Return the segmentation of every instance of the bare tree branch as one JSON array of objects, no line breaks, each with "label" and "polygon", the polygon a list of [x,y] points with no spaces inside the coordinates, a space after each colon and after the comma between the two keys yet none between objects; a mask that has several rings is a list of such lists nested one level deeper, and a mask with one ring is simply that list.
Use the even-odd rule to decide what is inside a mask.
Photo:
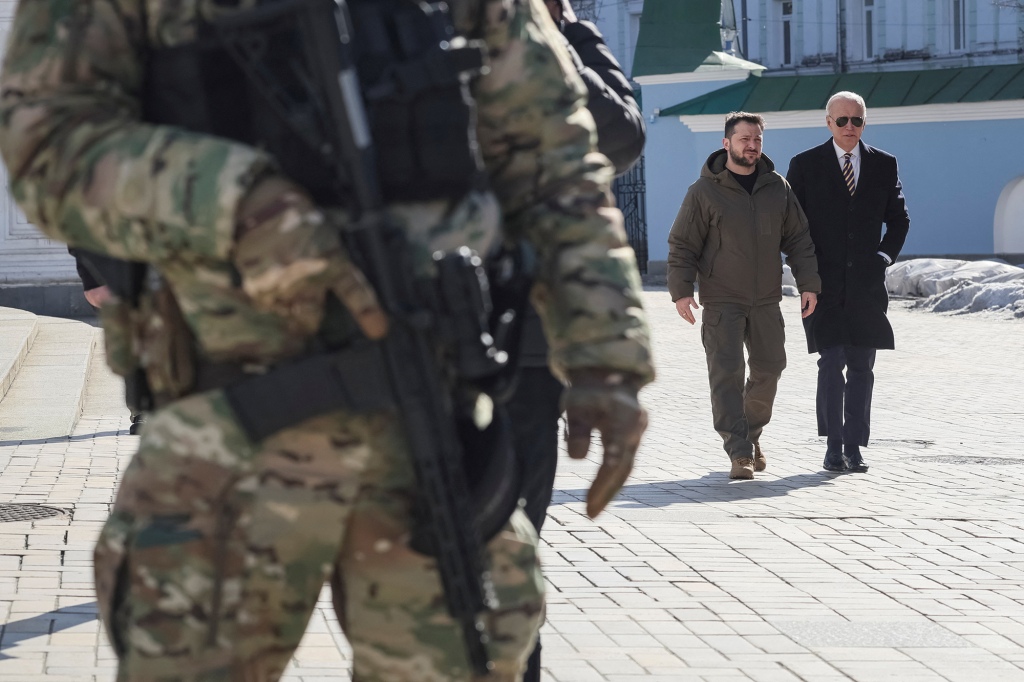
[{"label": "bare tree branch", "polygon": [[579,19],[593,22],[597,20],[596,0],[571,0],[571,5],[575,13]]},{"label": "bare tree branch", "polygon": [[[1024,0],[993,0],[993,5],[998,8],[1005,8],[1018,11],[1019,12],[1024,12]],[[1019,36],[1019,44],[1024,44],[1024,27],[1020,27],[1018,30]]]}]

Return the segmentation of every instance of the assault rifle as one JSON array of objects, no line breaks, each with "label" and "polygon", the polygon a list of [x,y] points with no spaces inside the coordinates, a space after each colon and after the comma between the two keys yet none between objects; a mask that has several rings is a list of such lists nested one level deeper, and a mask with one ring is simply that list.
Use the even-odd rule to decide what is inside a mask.
[{"label": "assault rifle", "polygon": [[[331,167],[329,183],[322,177],[318,203],[345,207],[353,218],[342,235],[351,255],[374,288],[390,320],[390,331],[382,341],[375,342],[411,451],[425,524],[415,532],[414,545],[436,557],[450,615],[460,624],[474,674],[485,675],[493,666],[486,649],[487,637],[481,617],[487,608],[496,606],[496,594],[485,562],[481,533],[467,482],[459,424],[471,411],[465,400],[476,393],[459,389],[468,383],[483,387],[508,365],[507,355],[496,346],[488,327],[491,312],[487,282],[479,257],[465,249],[434,255],[438,281],[429,285],[413,273],[411,249],[401,226],[389,218],[378,160],[352,44],[370,33],[352,22],[345,0],[275,0],[215,22],[224,45],[265,97],[299,136],[316,138],[308,147],[321,164]],[[309,126],[298,125],[291,94],[261,64],[266,55],[252,53],[250,36],[282,21],[295,21],[303,56]],[[428,15],[426,24],[439,32],[425,76],[464,86],[474,69],[482,68],[482,50],[455,38],[443,4],[403,3]],[[447,348],[448,362],[438,362],[441,348]]]}]

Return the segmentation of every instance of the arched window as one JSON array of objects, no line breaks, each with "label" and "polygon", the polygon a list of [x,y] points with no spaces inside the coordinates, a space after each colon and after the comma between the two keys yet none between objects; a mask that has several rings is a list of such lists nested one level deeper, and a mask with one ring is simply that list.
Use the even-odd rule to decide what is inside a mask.
[{"label": "arched window", "polygon": [[1024,175],[1010,181],[1002,191],[997,202],[994,221],[994,251],[998,254],[1024,254]]}]

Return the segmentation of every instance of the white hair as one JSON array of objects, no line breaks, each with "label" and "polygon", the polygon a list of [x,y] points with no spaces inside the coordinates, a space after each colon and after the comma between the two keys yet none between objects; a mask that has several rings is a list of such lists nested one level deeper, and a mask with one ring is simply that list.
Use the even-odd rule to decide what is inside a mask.
[{"label": "white hair", "polygon": [[850,91],[840,91],[830,97],[826,105],[826,114],[831,115],[831,108],[834,102],[841,100],[851,101],[860,106],[864,113],[865,118],[867,111],[865,100],[859,95]]}]

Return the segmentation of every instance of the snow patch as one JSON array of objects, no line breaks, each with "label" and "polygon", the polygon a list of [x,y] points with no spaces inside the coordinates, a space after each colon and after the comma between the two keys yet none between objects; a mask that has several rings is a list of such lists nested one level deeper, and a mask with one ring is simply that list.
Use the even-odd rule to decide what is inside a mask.
[{"label": "snow patch", "polygon": [[[886,275],[886,286],[891,295],[919,299],[910,307],[939,313],[956,314],[987,312],[1003,317],[1024,318],[1024,264],[1016,266],[999,259],[968,261],[953,259],[924,258],[901,261],[888,268]],[[799,296],[790,266],[784,264],[782,282],[784,296]]]},{"label": "snow patch", "polygon": [[796,282],[789,265],[784,263],[783,267],[782,284],[782,292],[784,296],[799,296],[799,292],[797,288]]},{"label": "snow patch", "polygon": [[912,307],[940,313],[964,314],[989,311],[1017,318],[1024,318],[1024,269],[999,260],[966,261],[951,259],[913,259],[893,264],[886,273],[886,285],[889,293],[900,296],[920,298]]},{"label": "snow patch", "polygon": [[[886,275],[886,286],[891,295],[919,299],[910,307],[940,313],[963,314],[985,312],[994,313],[1001,317],[1024,319],[1024,265],[1015,266],[998,259],[975,261],[924,258],[901,261],[888,268]],[[783,266],[782,289],[784,296],[799,296],[795,280],[788,264]]]}]

